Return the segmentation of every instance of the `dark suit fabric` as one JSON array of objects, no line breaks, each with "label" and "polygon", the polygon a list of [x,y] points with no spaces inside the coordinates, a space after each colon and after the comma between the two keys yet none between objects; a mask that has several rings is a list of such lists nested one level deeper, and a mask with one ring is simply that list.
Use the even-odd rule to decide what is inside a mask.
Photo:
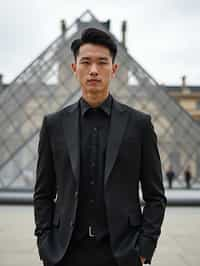
[{"label": "dark suit fabric", "polygon": [[82,239],[78,241],[70,241],[70,243],[66,253],[60,262],[56,264],[52,264],[48,262],[44,261],[44,266],[118,266],[117,262],[116,261],[113,256],[111,247],[110,246],[108,237],[104,237],[99,240],[91,239]]},{"label": "dark suit fabric", "polygon": [[[111,249],[114,257],[119,266],[139,265],[138,259],[139,255],[146,258],[146,262],[150,264],[159,238],[167,201],[164,192],[160,158],[157,143],[157,138],[149,115],[136,110],[113,99],[112,110],[106,152],[104,179],[104,197]],[[67,251],[74,228],[79,198],[80,170],[80,151],[79,106],[77,102],[56,113],[45,116],[40,133],[36,181],[34,189],[34,209],[37,241],[40,258],[54,264],[59,263]],[[142,193],[145,205],[142,211],[139,198],[139,181],[141,185]]]},{"label": "dark suit fabric", "polygon": [[98,240],[108,234],[108,229],[104,198],[104,180],[105,158],[106,145],[109,128],[112,104],[112,98],[110,94],[103,103],[97,108],[93,108],[81,97],[79,108],[80,118],[79,126],[80,124],[80,171],[79,194],[79,198],[76,216],[76,221],[72,237],[77,239],[77,241],[88,235],[88,229],[91,225],[92,232]]}]

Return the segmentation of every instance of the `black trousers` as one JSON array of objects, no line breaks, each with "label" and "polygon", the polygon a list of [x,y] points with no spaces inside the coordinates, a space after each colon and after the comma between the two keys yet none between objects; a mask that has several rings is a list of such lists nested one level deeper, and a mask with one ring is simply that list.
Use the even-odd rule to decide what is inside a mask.
[{"label": "black trousers", "polygon": [[114,258],[112,254],[112,251],[110,245],[109,237],[106,237],[98,241],[93,238],[87,238],[77,242],[73,241],[71,241],[66,253],[63,258],[59,263],[55,264],[54,265],[47,262],[44,262],[44,266],[117,266],[117,263]]}]

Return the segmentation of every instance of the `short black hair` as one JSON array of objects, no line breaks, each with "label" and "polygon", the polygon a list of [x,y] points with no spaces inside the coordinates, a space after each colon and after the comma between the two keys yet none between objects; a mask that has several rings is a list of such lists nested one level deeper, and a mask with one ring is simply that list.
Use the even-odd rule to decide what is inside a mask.
[{"label": "short black hair", "polygon": [[110,53],[112,57],[112,63],[113,61],[114,63],[117,52],[117,45],[109,34],[103,31],[96,28],[88,28],[84,30],[81,35],[81,38],[79,39],[74,40],[71,45],[71,49],[73,53],[75,59],[75,61],[79,52],[80,47],[84,44],[92,43],[91,44],[101,45],[109,49]]}]

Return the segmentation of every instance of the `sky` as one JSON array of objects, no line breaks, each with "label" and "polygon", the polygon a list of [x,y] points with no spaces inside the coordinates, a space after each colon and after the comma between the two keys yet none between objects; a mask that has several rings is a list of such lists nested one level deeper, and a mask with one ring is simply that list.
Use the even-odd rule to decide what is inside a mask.
[{"label": "sky", "polygon": [[76,18],[80,16],[85,10],[89,9],[99,21],[111,20],[111,32],[119,39],[121,39],[121,24],[123,20],[127,20],[127,47],[129,52],[143,67],[147,72],[161,84],[172,85],[181,85],[181,76],[186,75],[188,85],[200,85],[200,36],[199,32],[200,26],[200,0],[157,0],[92,0],[72,0],[0,0],[0,72],[4,77],[4,82],[10,82],[42,52],[60,33],[60,20],[65,18],[67,25],[72,24]]}]

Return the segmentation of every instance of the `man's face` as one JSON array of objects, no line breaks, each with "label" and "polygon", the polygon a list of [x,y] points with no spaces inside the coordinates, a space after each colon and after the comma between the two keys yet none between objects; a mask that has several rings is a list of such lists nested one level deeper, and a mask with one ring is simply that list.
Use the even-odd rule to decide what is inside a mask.
[{"label": "man's face", "polygon": [[118,65],[112,63],[112,58],[109,49],[105,47],[100,45],[90,44],[85,44],[80,47],[79,52],[77,56],[76,62],[72,65],[72,69],[81,85],[82,92],[83,96],[87,95],[86,96],[91,98],[95,98],[99,96],[108,94],[109,88],[109,84],[111,80],[114,76],[117,70]]}]

